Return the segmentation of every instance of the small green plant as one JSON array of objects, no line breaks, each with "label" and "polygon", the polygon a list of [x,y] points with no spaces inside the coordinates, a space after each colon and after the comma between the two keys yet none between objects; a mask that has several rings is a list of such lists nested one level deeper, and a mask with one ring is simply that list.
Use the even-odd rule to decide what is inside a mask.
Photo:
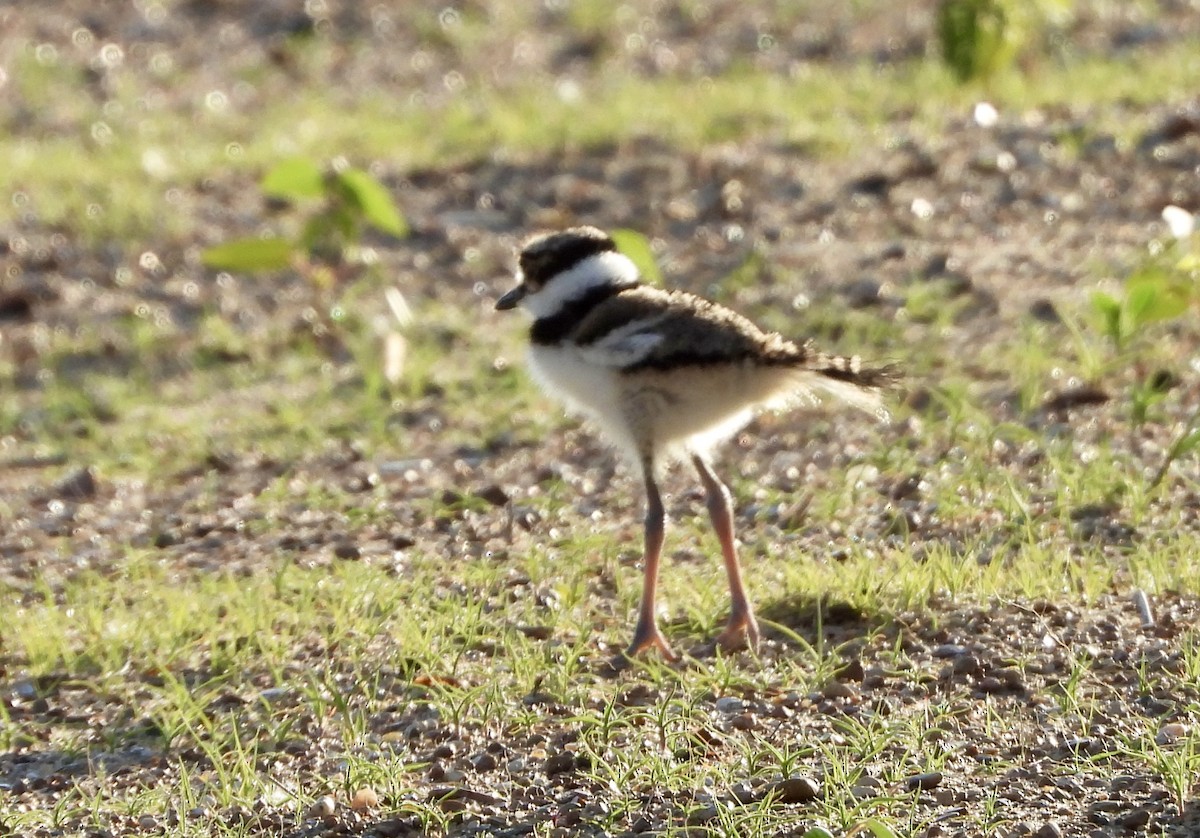
[{"label": "small green plant", "polygon": [[1007,4],[999,0],[942,0],[939,6],[937,20],[937,37],[943,60],[960,82],[991,76],[1011,63],[1016,52],[1016,36]]},{"label": "small green plant", "polygon": [[[1182,226],[1172,222],[1174,207],[1168,207],[1163,216],[1172,226],[1174,238],[1156,249],[1151,257],[1133,271],[1126,281],[1123,295],[1118,297],[1102,292],[1094,293],[1091,300],[1101,331],[1113,348],[1113,364],[1138,369],[1138,377],[1130,392],[1131,418],[1135,427],[1146,422],[1153,407],[1164,399],[1177,379],[1170,371],[1159,369],[1147,372],[1137,361],[1139,346],[1151,325],[1179,320],[1200,300],[1200,241],[1189,224]],[[1154,489],[1162,482],[1174,461],[1200,448],[1200,408],[1196,408],[1184,423],[1165,453],[1163,462],[1149,483],[1149,488]]]},{"label": "small green plant", "polygon": [[1102,331],[1117,353],[1127,350],[1131,341],[1144,332],[1148,325],[1174,319],[1186,312],[1193,293],[1191,289],[1194,280],[1183,270],[1184,260],[1174,263],[1160,259],[1155,259],[1135,270],[1126,280],[1124,294],[1120,299],[1104,292],[1094,292],[1091,301],[1093,308],[1099,317]]},{"label": "small green plant", "polygon": [[642,234],[635,230],[622,228],[611,231],[610,235],[616,244],[619,251],[629,258],[637,267],[643,278],[648,282],[658,285],[662,285],[662,275],[654,256],[649,240]]},{"label": "small green plant", "polygon": [[252,272],[266,272],[292,267],[306,274],[322,285],[332,284],[342,272],[366,262],[359,246],[362,235],[367,227],[398,237],[407,236],[408,226],[385,187],[368,172],[350,166],[340,157],[326,169],[306,158],[293,158],[280,163],[266,173],[259,184],[265,196],[292,206],[308,208],[295,232],[290,235],[259,236],[237,239],[204,250],[203,261],[207,266],[222,270]]},{"label": "small green plant", "polygon": [[1048,27],[1062,27],[1072,12],[1073,0],[942,0],[939,5],[936,22],[936,36],[943,61],[960,82],[990,78],[1009,68],[1021,53],[1028,52],[1031,42],[1046,43],[1043,34]]}]

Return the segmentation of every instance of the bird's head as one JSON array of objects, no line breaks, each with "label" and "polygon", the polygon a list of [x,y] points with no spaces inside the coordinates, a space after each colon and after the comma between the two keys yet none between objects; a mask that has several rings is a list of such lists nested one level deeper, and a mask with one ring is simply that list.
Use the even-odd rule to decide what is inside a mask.
[{"label": "bird's head", "polygon": [[502,296],[496,303],[496,310],[507,310],[521,305],[536,318],[552,316],[569,303],[582,297],[594,289],[603,287],[622,288],[638,284],[638,271],[634,264],[618,251],[612,238],[598,228],[583,226],[534,236],[523,244],[518,257],[518,285]]}]

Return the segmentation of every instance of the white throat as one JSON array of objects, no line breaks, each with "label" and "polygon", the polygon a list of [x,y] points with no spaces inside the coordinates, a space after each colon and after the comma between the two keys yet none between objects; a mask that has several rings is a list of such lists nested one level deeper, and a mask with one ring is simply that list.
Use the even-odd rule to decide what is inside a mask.
[{"label": "white throat", "polygon": [[538,291],[529,293],[522,301],[521,305],[537,319],[556,315],[569,303],[581,298],[593,289],[606,286],[621,287],[635,284],[638,280],[638,271],[634,263],[621,253],[613,251],[605,251],[585,258],[568,270],[554,276]]}]

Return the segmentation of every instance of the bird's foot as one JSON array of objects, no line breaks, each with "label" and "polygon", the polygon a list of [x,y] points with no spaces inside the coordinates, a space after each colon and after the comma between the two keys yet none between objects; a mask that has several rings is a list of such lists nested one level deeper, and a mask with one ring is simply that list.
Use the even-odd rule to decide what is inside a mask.
[{"label": "bird's foot", "polygon": [[753,613],[747,612],[733,614],[725,628],[717,637],[714,642],[715,647],[727,652],[731,652],[747,649],[752,652],[756,651],[761,637],[761,633]]},{"label": "bird's foot", "polygon": [[665,637],[654,623],[639,623],[633,639],[625,651],[615,657],[611,664],[615,667],[624,668],[633,660],[649,650],[656,649],[667,662],[678,663],[682,659],[671,647]]}]

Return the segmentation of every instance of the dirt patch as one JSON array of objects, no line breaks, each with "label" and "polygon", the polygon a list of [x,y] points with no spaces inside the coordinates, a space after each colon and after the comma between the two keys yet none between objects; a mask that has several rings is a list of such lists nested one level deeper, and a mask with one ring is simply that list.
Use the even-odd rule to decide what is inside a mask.
[{"label": "dirt patch", "polygon": [[[394,411],[409,449],[368,452],[338,436],[283,459],[247,444],[166,461],[152,474],[107,474],[34,443],[33,427],[79,432],[78,410],[112,427],[139,417],[106,415],[103,397],[83,406],[43,403],[47,375],[85,383],[91,374],[142,374],[165,392],[185,392],[202,345],[196,324],[216,311],[260,353],[217,358],[217,364],[279,363],[295,334],[312,341],[315,291],[293,276],[269,283],[217,279],[199,265],[197,245],[251,232],[265,211],[244,175],[225,173],[182,189],[200,227],[194,239],[96,243],[19,211],[0,225],[0,353],[17,403],[0,440],[0,580],[16,602],[39,602],[83,570],[116,574],[129,546],[153,550],[182,574],[258,572],[281,555],[304,566],[392,562],[398,552],[491,562],[562,531],[593,527],[634,544],[639,498],[590,434],[569,427],[549,438],[454,414],[449,388],[467,380],[480,400],[513,363],[461,370],[449,360],[484,339],[497,357],[517,346],[489,305],[508,282],[514,242],[531,230],[579,222],[639,229],[655,240],[670,285],[722,297],[745,311],[805,324],[835,344],[844,336],[821,312],[865,311],[925,346],[938,333],[940,356],[916,360],[907,398],[914,415],[946,377],[965,382],[991,421],[1016,423],[1041,440],[1067,435],[1089,456],[1120,458],[1151,474],[1200,388],[1187,367],[1200,342],[1191,322],[1172,333],[1181,377],[1160,421],[1131,429],[1124,399],[1136,369],[1085,382],[1076,369],[1046,381],[1035,409],[1023,407],[1001,358],[1032,322],[1071,343],[1064,314],[1083,311],[1097,282],[1123,277],[1164,234],[1162,207],[1200,208],[1200,99],[1150,106],[1122,104],[1104,118],[1148,126],[1134,140],[1091,128],[1095,114],[1065,106],[1001,115],[994,127],[954,113],[932,132],[895,113],[870,155],[831,162],[774,142],[747,140],[685,154],[652,139],[417,171],[382,171],[415,230],[406,241],[374,240],[389,278],[413,300],[473,311],[488,334],[456,327],[437,334],[448,359],[439,384]],[[343,793],[300,814],[288,799],[250,809],[207,802],[135,818],[107,809],[88,834],[169,834],[183,820],[252,835],[412,834],[430,827],[405,805],[436,803],[451,834],[606,834],[729,829],[744,810],[779,832],[803,822],[803,807],[840,783],[824,756],[886,719],[921,729],[922,748],[884,746],[861,755],[848,804],[898,798],[926,836],[1188,834],[1200,828],[1193,798],[1195,762],[1171,768],[1169,748],[1196,724],[1195,597],[1171,592],[1155,595],[1153,622],[1134,607],[1132,570],[1121,588],[1083,606],[1073,591],[1059,601],[931,602],[913,612],[863,616],[851,605],[775,598],[763,610],[775,624],[753,685],[697,698],[674,726],[658,730],[646,708],[670,705],[670,691],[629,676],[613,705],[621,730],[604,740],[575,719],[609,703],[612,683],[581,673],[570,690],[533,689],[511,701],[539,719],[516,733],[477,721],[453,725],[436,706],[443,685],[417,670],[373,673],[386,702],[349,690],[350,700],[373,708],[366,735],[411,770],[406,795],[375,802]],[[537,14],[543,27],[516,43],[484,36],[469,57],[448,30],[477,23],[478,13],[428,3],[420,26],[389,10],[224,2],[3,10],[5,62],[36,44],[52,44],[102,102],[125,75],[142,76],[165,54],[183,83],[167,99],[183,116],[204,96],[267,63],[287,66],[297,36],[344,54],[330,83],[351,90],[413,90],[444,97],[448,73],[492,71],[498,89],[526,72],[568,77],[625,61],[650,76],[720,74],[744,58],[785,74],[805,62],[901,61],[925,53],[931,3],[872,15],[774,25],[771,10],[717,2],[697,18],[671,3],[646,18],[634,43],[568,26],[553,3]],[[863,451],[913,449],[913,474],[862,474],[863,500],[831,521],[809,520],[802,505],[743,502],[738,524],[831,564],[856,539],[921,560],[933,551],[963,547],[963,561],[1004,562],[1020,522],[984,497],[973,511],[946,515],[933,496],[963,476],[959,440],[912,417],[883,427],[763,418],[735,445],[737,470],[771,490],[819,493],[834,488],[823,469],[859,461]],[[152,788],[216,768],[209,753],[173,749],[134,704],[138,684],[159,686],[160,673],[131,670],[125,699],[73,674],[28,678],[22,659],[0,648],[3,713],[37,735],[0,754],[1,815],[51,807],[71,788]],[[1194,461],[1183,464],[1134,525],[1122,499],[1081,499],[1063,510],[1057,475],[1040,442],[997,436],[984,466],[1028,489],[1036,531],[1053,552],[1124,566],[1132,546],[1198,531]],[[208,708],[251,724],[293,713],[295,735],[273,742],[262,763],[287,778],[336,776],[340,745],[308,705],[255,671]],[[656,748],[677,764],[729,763],[768,751],[764,743],[797,747],[793,768],[748,769],[740,786],[618,789],[599,769],[624,749]],[[1067,35],[1072,50],[1108,53],[1196,38],[1200,17],[1189,3],[1163,3],[1151,20],[1125,10],[1082,12]],[[772,670],[797,653],[789,633],[839,649],[839,669],[809,690],[772,682]],[[354,500],[318,510],[260,500],[281,479],[341,491],[389,513],[364,522]],[[199,422],[289,396],[286,384],[270,382],[187,407],[180,422]],[[34,141],[82,127],[75,116],[4,106],[4,125]],[[348,686],[366,677],[325,648],[294,660]],[[576,497],[550,522],[521,500],[560,482]],[[173,329],[147,353],[132,343],[129,323],[159,317]],[[355,388],[355,366],[335,340],[327,347],[332,375]],[[1161,743],[1167,762],[1152,768],[1126,745],[1145,737]],[[87,754],[54,747],[59,731],[95,731]],[[672,477],[671,513],[683,518],[694,504],[682,477]],[[524,622],[519,633],[560,653],[566,639]],[[78,350],[47,352],[53,335],[88,335]],[[520,579],[494,600],[546,594]],[[906,347],[877,343],[862,351],[908,360]],[[121,45],[120,72],[103,63],[104,43]],[[612,608],[617,597],[601,578],[593,593]],[[36,835],[74,834],[86,828],[75,821]],[[976,550],[982,531],[998,533],[991,552]],[[212,672],[179,673],[202,684]],[[270,85],[244,95],[279,95]]]}]

